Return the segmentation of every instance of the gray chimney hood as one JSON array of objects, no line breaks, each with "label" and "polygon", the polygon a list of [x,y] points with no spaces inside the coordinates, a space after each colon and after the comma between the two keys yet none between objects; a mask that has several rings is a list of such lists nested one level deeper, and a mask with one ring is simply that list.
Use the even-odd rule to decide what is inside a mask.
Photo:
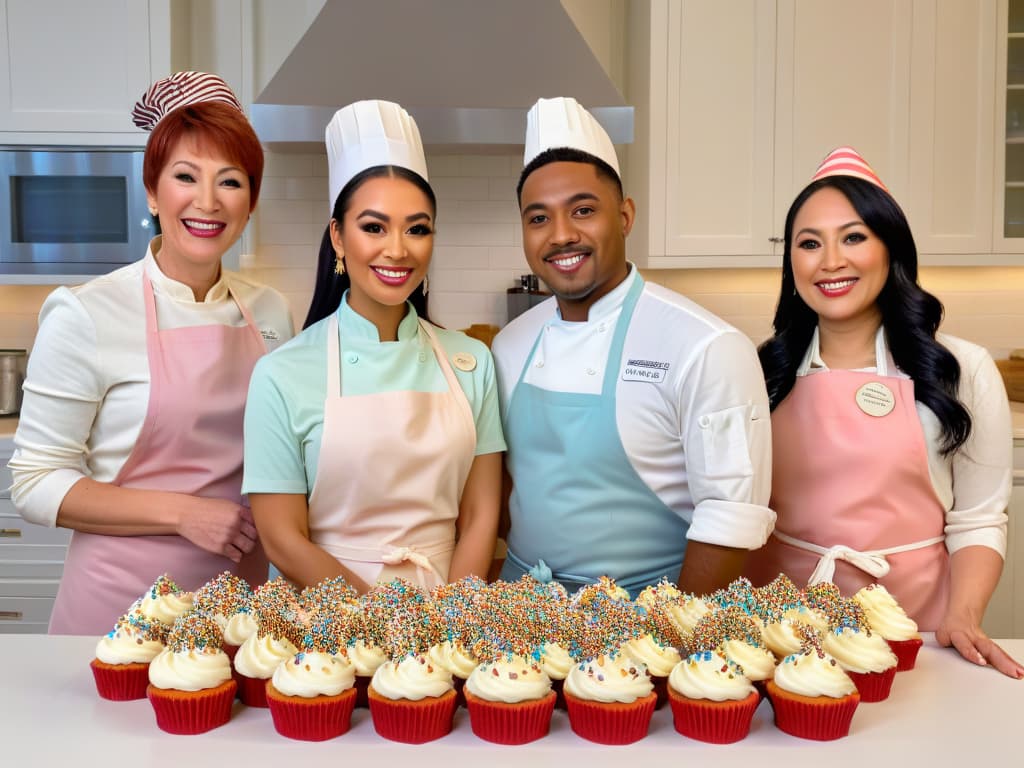
[{"label": "gray chimney hood", "polygon": [[318,15],[252,104],[252,121],[262,141],[277,149],[322,147],[326,125],[337,108],[361,99],[379,98],[400,102],[416,119],[426,145],[437,147],[504,147],[522,144],[528,108],[540,97],[573,96],[592,111],[617,144],[632,142],[634,113],[559,0],[326,0]]}]

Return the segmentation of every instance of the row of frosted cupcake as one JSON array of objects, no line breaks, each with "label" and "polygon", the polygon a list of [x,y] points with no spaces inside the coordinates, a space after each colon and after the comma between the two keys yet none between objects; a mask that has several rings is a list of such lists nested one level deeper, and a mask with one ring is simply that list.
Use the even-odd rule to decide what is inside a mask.
[{"label": "row of frosted cupcake", "polygon": [[[228,629],[247,624],[251,632],[235,656],[235,677],[241,684],[242,700],[258,706],[268,702],[274,715],[274,693],[297,700],[330,699],[359,679],[366,681],[376,728],[388,738],[421,741],[448,732],[455,699],[452,679],[469,679],[467,698],[475,733],[491,740],[518,743],[544,735],[550,716],[550,679],[565,678],[573,730],[593,740],[620,743],[642,737],[653,710],[653,685],[644,656],[671,691],[676,725],[684,733],[708,740],[735,740],[705,725],[690,733],[681,726],[680,710],[718,711],[756,708],[757,698],[738,663],[719,653],[728,643],[678,656],[686,629],[677,620],[676,648],[664,641],[665,631],[638,632],[645,625],[630,616],[661,617],[703,613],[690,638],[710,638],[716,631],[735,648],[744,648],[748,670],[754,657],[772,658],[753,636],[757,623],[748,621],[741,640],[722,633],[723,625],[742,626],[742,621],[721,622],[719,618],[740,609],[719,597],[709,600],[683,596],[665,584],[638,605],[628,605],[608,581],[571,600],[557,591],[533,586],[485,585],[479,580],[449,587],[432,602],[412,597],[421,593],[407,585],[380,587],[367,603],[379,639],[381,628],[394,643],[390,659],[354,617],[360,615],[360,602],[343,584],[333,583],[302,599],[280,584],[264,584],[246,607],[207,604],[200,589],[195,605],[216,617],[230,650],[241,638]],[[784,663],[802,671],[781,676],[814,679],[820,674],[805,674],[820,651],[812,641],[810,650],[787,655]],[[193,631],[193,647],[184,656],[197,656],[204,668],[215,666],[204,659],[214,644]],[[143,618],[123,621],[100,645],[110,645],[110,636],[138,634]],[[466,622],[466,605],[485,605],[484,622]],[[412,726],[414,711],[424,714],[432,712],[433,729]],[[323,737],[323,729],[278,729],[303,738]],[[480,664],[468,647],[489,646],[488,660]],[[313,719],[308,701],[296,717],[307,727]],[[511,627],[523,635],[516,654],[516,639],[494,633]],[[188,600],[170,590],[165,601],[179,608]],[[159,680],[170,685],[195,685],[180,678]],[[804,623],[780,616],[780,622],[802,627]],[[816,686],[805,679],[798,687],[808,691]],[[365,637],[353,638],[354,627],[363,629]],[[136,604],[128,617],[143,611],[143,605]],[[169,592],[158,583],[150,593]],[[741,706],[707,703],[742,701]],[[525,728],[523,718],[538,725]],[[179,638],[167,648],[182,646]],[[196,625],[193,617],[182,629]],[[174,667],[189,667],[180,659]],[[523,623],[524,611],[533,619]],[[746,733],[733,730],[735,739]]]}]

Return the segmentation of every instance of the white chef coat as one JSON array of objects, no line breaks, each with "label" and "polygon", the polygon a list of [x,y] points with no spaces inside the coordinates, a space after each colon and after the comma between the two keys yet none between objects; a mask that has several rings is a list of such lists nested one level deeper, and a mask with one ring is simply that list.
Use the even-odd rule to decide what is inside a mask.
[{"label": "white chef coat", "polygon": [[[1007,523],[1006,510],[1012,488],[1012,421],[1004,385],[992,357],[984,348],[959,338],[937,333],[937,340],[951,352],[960,364],[961,372],[958,396],[971,415],[972,429],[968,440],[951,456],[941,455],[941,428],[935,414],[921,402],[914,402],[922,424],[932,485],[946,512],[945,541],[949,553],[970,545],[986,546],[1005,556]],[[883,328],[879,328],[875,341],[877,366],[860,370],[893,377],[911,378],[896,366],[887,345]],[[821,357],[819,334],[816,328],[796,376],[810,375],[828,369]]]},{"label": "white chef coat", "polygon": [[[625,341],[622,358],[611,363],[621,370],[616,378],[616,420],[623,447],[640,479],[669,507],[690,523],[688,539],[725,546],[754,549],[764,545],[776,519],[769,507],[771,475],[771,442],[769,404],[755,347],[745,335],[690,300],[663,287],[647,282],[639,299]],[[615,327],[627,292],[638,274],[633,265],[626,280],[591,306],[587,322],[562,321],[554,297],[519,316],[496,336],[492,345],[503,419],[507,419],[509,401],[534,341],[541,336],[523,380],[544,390],[590,394],[599,393]]]},{"label": "white chef coat", "polygon": [[61,502],[70,488],[84,476],[100,482],[111,482],[125,463],[142,427],[149,400],[149,372],[142,279],[143,269],[152,282],[159,326],[163,329],[209,324],[246,325],[240,311],[228,292],[228,284],[249,310],[270,351],[295,334],[287,301],[275,290],[225,270],[201,303],[195,301],[191,288],[164,275],[153,256],[154,240],[143,259],[76,287],[60,287],[47,297],[40,311],[39,330],[29,360],[14,454],[9,464],[13,474],[11,496],[16,508],[27,521],[54,527]]}]

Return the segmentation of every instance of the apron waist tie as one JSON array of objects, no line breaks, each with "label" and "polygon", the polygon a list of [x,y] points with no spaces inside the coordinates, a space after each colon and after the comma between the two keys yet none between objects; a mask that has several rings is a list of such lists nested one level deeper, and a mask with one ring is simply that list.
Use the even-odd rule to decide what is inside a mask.
[{"label": "apron waist tie", "polygon": [[556,580],[576,582],[586,584],[596,584],[599,580],[592,577],[571,574],[566,572],[554,571],[540,558],[536,565],[531,565],[514,554],[511,550],[507,550],[507,559],[541,583],[548,583]]},{"label": "apron waist tie", "polygon": [[430,589],[424,577],[425,573],[431,573],[440,584],[446,582],[446,577],[440,573],[430,558],[453,550],[454,544],[446,540],[427,545],[415,546],[399,546],[387,544],[380,548],[371,548],[346,545],[337,545],[321,542],[315,542],[337,559],[388,565],[399,565],[407,561],[416,567],[419,585],[427,593]]},{"label": "apron waist tie", "polygon": [[837,560],[844,560],[878,580],[889,574],[890,566],[885,556],[924,548],[945,541],[944,535],[893,547],[866,551],[859,551],[842,544],[825,547],[789,536],[776,530],[771,534],[784,543],[820,555],[819,560],[807,583],[808,586],[822,582],[831,582],[834,576]]}]

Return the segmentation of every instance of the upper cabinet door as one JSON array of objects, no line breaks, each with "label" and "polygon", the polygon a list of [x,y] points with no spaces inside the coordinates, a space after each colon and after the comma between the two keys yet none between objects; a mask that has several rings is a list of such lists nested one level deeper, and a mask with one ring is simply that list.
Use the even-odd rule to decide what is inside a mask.
[{"label": "upper cabinet door", "polygon": [[899,201],[905,199],[907,190],[908,103],[910,90],[910,55],[912,4],[904,0],[778,0],[778,48],[776,110],[775,180],[777,227],[781,235],[785,214],[796,195],[809,181],[828,151],[847,144],[861,152]]},{"label": "upper cabinet door", "polygon": [[943,255],[981,254],[992,250],[992,226],[995,194],[993,137],[995,116],[996,36],[998,9],[996,0],[914,0],[910,103],[909,192],[904,205],[920,253],[931,263],[971,263],[962,259],[942,259]]},{"label": "upper cabinet door", "polygon": [[156,77],[168,74],[170,34],[168,0],[0,0],[0,30],[6,43],[0,51],[0,132],[59,136],[65,133],[129,133],[146,138],[131,122],[130,108]]},{"label": "upper cabinet door", "polygon": [[732,254],[771,255],[772,213],[769,204],[772,185],[774,73],[775,64],[774,3],[761,0],[742,0],[725,4],[715,0],[689,0],[669,3],[663,50],[668,77],[663,101],[652,101],[652,121],[664,121],[668,133],[665,148],[663,195],[651,200],[653,227],[662,220],[666,254],[728,255]]}]

